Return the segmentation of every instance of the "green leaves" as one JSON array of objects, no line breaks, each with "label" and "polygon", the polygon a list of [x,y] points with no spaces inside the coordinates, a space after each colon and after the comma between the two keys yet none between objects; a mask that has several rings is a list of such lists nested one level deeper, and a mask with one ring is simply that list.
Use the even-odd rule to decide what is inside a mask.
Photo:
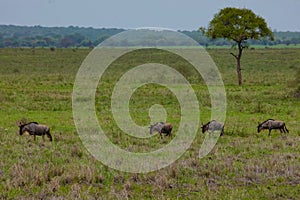
[{"label": "green leaves", "polygon": [[267,26],[266,22],[262,17],[258,16],[249,9],[244,9],[232,8],[228,7],[221,10],[214,17],[210,22],[207,31],[205,32],[207,36],[213,39],[220,38],[224,38],[235,41],[235,42],[239,43],[248,39],[259,39],[263,37],[269,37],[271,40],[274,37],[272,32]]}]

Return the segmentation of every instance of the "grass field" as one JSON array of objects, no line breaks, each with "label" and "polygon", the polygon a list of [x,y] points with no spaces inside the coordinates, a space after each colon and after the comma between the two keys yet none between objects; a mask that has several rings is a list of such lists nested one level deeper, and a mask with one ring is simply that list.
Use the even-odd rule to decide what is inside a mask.
[{"label": "grass field", "polygon": [[[212,49],[208,51],[221,72],[227,94],[227,113],[224,137],[220,138],[210,154],[202,159],[198,159],[198,153],[205,136],[199,129],[195,140],[187,152],[173,164],[161,170],[145,174],[131,174],[111,169],[92,157],[82,144],[75,127],[72,112],[72,95],[73,85],[77,71],[91,49],[57,49],[53,51],[46,49],[0,49],[0,164],[0,199],[166,199],[300,199],[300,101],[293,97],[295,75],[300,67],[300,49],[247,49],[242,58],[244,85],[238,87],[234,59],[229,53],[234,50],[224,49]],[[147,139],[138,139],[125,135],[116,125],[110,112],[110,96],[115,83],[125,70],[150,60],[173,66],[191,82],[200,103],[201,122],[207,122],[210,118],[210,99],[206,86],[198,75],[183,61],[162,51],[148,50],[134,52],[121,58],[111,65],[98,87],[96,98],[97,115],[100,123],[108,137],[116,144],[129,151],[146,152],[163,147],[171,138],[162,141],[158,136]],[[180,107],[174,95],[164,87],[155,85],[148,85],[142,87],[135,92],[130,101],[130,109],[133,120],[140,125],[149,125],[148,109],[154,104],[163,104],[168,114],[168,121],[173,123],[175,132],[180,120]],[[39,136],[35,142],[32,136],[19,136],[16,122],[22,119],[36,121],[48,125],[54,138],[53,142],[43,141]],[[269,118],[281,119],[286,122],[289,133],[285,136],[278,131],[273,131],[269,137],[267,131],[257,134],[257,123]]]}]

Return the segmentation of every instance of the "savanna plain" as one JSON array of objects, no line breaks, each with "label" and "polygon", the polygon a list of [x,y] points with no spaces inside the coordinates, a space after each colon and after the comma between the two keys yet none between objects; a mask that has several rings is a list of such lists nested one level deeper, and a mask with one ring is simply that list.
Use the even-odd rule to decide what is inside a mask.
[{"label": "savanna plain", "polygon": [[[72,92],[77,71],[91,49],[81,49],[13,48],[2,48],[0,54],[0,199],[300,199],[300,101],[295,96],[297,74],[300,68],[300,48],[258,49],[246,49],[242,58],[242,70],[244,81],[243,86],[238,86],[234,59],[230,54],[235,49],[208,49],[207,51],[218,67],[225,85],[227,101],[227,107],[224,136],[220,137],[217,143],[208,155],[200,159],[198,153],[205,136],[201,131],[200,124],[210,121],[211,107],[210,97],[206,84],[192,66],[177,56],[161,50],[151,49],[138,50],[124,55],[111,64],[100,80],[96,91],[95,104],[98,120],[105,133],[113,143],[128,151],[137,152],[147,152],[162,148],[174,138],[180,122],[180,105],[174,94],[164,86],[153,84],[144,85],[136,90],[131,97],[129,106],[132,119],[140,126],[150,125],[149,108],[156,103],[164,106],[167,116],[167,120],[173,124],[174,128],[172,137],[159,138],[158,134],[148,139],[134,138],[122,132],[114,120],[111,110],[111,96],[114,86],[125,72],[134,67],[148,62],[165,64],[179,71],[191,84],[199,101],[200,116],[199,129],[191,146],[178,160],[169,166],[154,172],[138,174],[122,172],[109,168],[93,157],[86,149],[82,143],[74,125],[72,110]],[[53,142],[38,136],[36,142],[32,136],[20,135],[16,124],[18,120],[35,121],[50,126]],[[269,137],[267,130],[257,133],[257,123],[271,118],[285,121],[290,133],[286,135],[275,129]]]}]

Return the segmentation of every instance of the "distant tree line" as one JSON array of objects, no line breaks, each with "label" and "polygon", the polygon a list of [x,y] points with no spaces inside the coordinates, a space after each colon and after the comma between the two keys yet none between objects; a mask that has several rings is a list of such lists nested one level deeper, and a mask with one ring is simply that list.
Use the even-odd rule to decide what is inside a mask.
[{"label": "distant tree line", "polygon": [[[66,27],[53,27],[31,26],[0,25],[0,48],[7,47],[55,47],[59,48],[78,47],[91,47],[96,46],[111,36],[126,30],[125,29],[109,28],[88,28],[72,26]],[[248,45],[260,45],[269,46],[281,44],[288,45],[295,45],[300,44],[300,32],[280,32],[274,31],[275,41],[266,40],[249,40]],[[198,31],[180,31],[180,32],[189,36],[199,43],[200,45],[208,47],[211,46],[216,46],[233,45],[232,42],[225,39],[221,39],[211,40]],[[173,42],[176,46],[176,41]]]},{"label": "distant tree line", "polygon": [[118,33],[124,31],[124,29],[119,29],[111,28],[107,29],[103,28],[99,29],[91,28],[84,28],[72,26],[66,27],[48,27],[34,26],[30,27],[26,26],[4,25],[0,25],[0,47],[56,47],[60,48],[77,47],[88,47],[97,45],[109,37]]},{"label": "distant tree line", "polygon": [[[290,45],[295,45],[300,44],[300,32],[276,32],[275,30],[274,35],[274,40],[272,41],[268,39],[256,40],[250,40],[250,39],[247,41],[248,45],[260,45],[267,46],[280,45],[280,44],[289,46]],[[233,45],[233,42],[230,41],[226,39],[213,39],[215,40],[210,39],[203,35],[198,31],[183,31],[181,32],[189,36],[195,40],[200,44],[207,47],[210,46],[224,46]]]}]

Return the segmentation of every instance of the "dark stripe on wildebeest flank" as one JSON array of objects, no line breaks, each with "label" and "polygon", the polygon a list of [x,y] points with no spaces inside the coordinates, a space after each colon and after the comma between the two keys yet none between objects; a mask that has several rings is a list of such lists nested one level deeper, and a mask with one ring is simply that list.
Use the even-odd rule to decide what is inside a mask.
[{"label": "dark stripe on wildebeest flank", "polygon": [[201,129],[202,127],[202,133],[205,133],[207,131],[212,132],[216,131],[220,131],[220,136],[224,135],[224,124],[220,122],[217,122],[216,120],[212,120],[207,123],[203,125],[202,125]]},{"label": "dark stripe on wildebeest flank", "polygon": [[257,129],[258,133],[262,130],[267,129],[269,130],[269,136],[270,134],[272,129],[279,129],[281,133],[289,133],[288,128],[287,130],[286,125],[284,121],[281,121],[272,119],[268,119],[261,123],[258,123],[258,125]]},{"label": "dark stripe on wildebeest flank", "polygon": [[150,132],[151,136],[154,132],[158,132],[160,135],[162,139],[162,133],[166,134],[166,136],[171,136],[172,129],[173,127],[171,123],[158,122],[158,123],[153,124],[155,125],[150,125]]},{"label": "dark stripe on wildebeest flank", "polygon": [[36,135],[41,136],[42,136],[44,142],[44,137],[46,134],[50,141],[52,141],[52,137],[50,133],[50,129],[49,127],[45,125],[39,124],[36,122],[31,122],[24,124],[23,124],[20,122],[17,123],[17,124],[19,127],[19,134],[22,135],[28,133],[31,135],[34,135],[34,140],[36,140]]}]

